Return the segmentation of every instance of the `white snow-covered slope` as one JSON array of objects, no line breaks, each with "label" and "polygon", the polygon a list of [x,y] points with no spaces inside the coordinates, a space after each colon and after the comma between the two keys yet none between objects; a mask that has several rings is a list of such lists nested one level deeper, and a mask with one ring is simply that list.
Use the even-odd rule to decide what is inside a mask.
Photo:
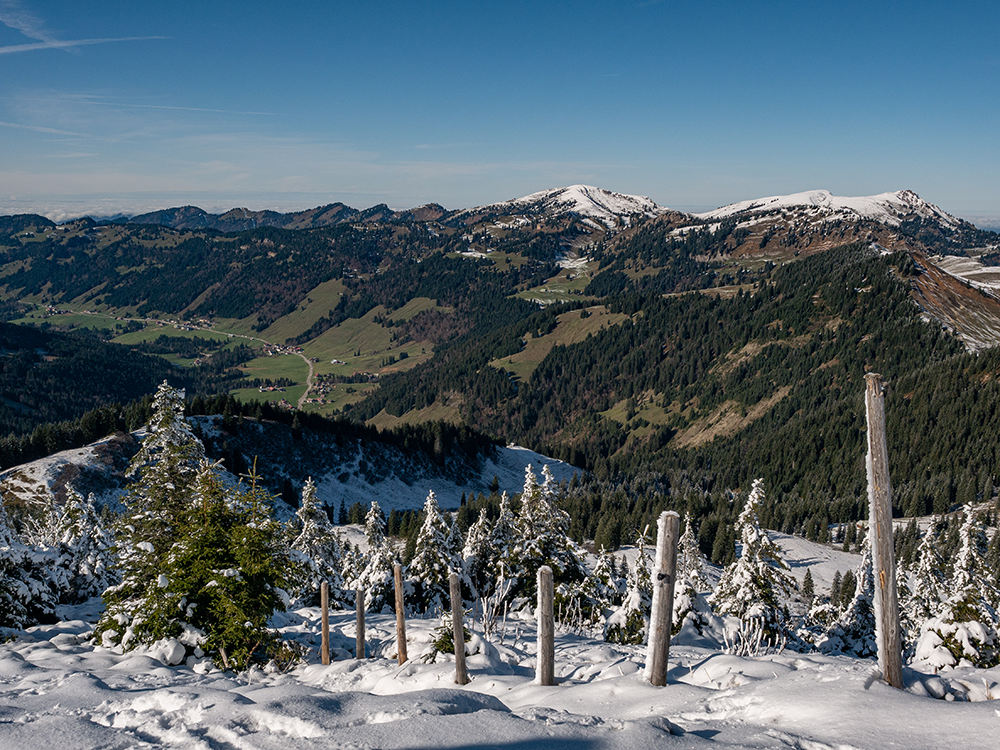
[{"label": "white snow-covered slope", "polygon": [[998,715],[993,698],[999,689],[1000,670],[954,669],[936,675],[904,669],[905,690],[892,689],[879,680],[876,661],[811,653],[742,658],[711,648],[672,643],[666,687],[653,687],[641,677],[646,647],[617,645],[558,628],[555,637],[555,688],[535,684],[535,624],[528,613],[511,613],[488,643],[478,621],[469,621],[469,685],[455,686],[453,657],[425,661],[439,619],[407,620],[408,661],[401,667],[395,662],[394,616],[370,614],[366,619],[369,659],[350,658],[356,634],[354,612],[332,612],[330,637],[334,661],[326,667],[319,663],[319,610],[312,607],[275,618],[275,626],[307,648],[307,663],[288,673],[221,673],[199,658],[177,666],[184,653],[167,640],[145,652],[119,653],[87,642],[95,611],[64,611],[67,621],[33,628],[0,645],[0,749],[182,748],[272,750],[319,748],[566,750],[648,750],[652,748],[791,748],[832,750],[836,748],[994,748]]},{"label": "white snow-covered slope", "polygon": [[851,219],[871,219],[893,226],[899,225],[902,218],[914,214],[923,218],[935,220],[950,228],[958,228],[960,220],[921,198],[913,191],[905,190],[864,197],[847,197],[835,196],[826,190],[814,190],[782,196],[775,196],[739,202],[697,215],[700,219],[719,220],[742,214],[750,214],[788,208],[805,208],[811,213],[828,215],[832,218],[839,216]]},{"label": "white snow-covered slope", "polygon": [[541,213],[551,216],[561,216],[570,213],[593,219],[610,228],[629,224],[633,217],[652,217],[669,210],[659,206],[648,197],[623,194],[587,185],[573,185],[566,187],[544,190],[523,197],[471,209],[463,213],[473,214],[486,212],[527,213]]},{"label": "white snow-covered slope", "polygon": [[[513,445],[497,449],[493,457],[483,459],[476,474],[457,480],[446,471],[427,472],[426,464],[400,450],[377,450],[377,446],[362,446],[358,444],[341,454],[327,453],[328,460],[335,455],[338,459],[303,469],[316,480],[318,500],[337,510],[342,502],[346,508],[359,501],[365,508],[376,499],[386,514],[391,510],[419,510],[432,489],[445,509],[458,508],[462,496],[488,492],[495,477],[501,491],[516,495],[523,487],[526,467],[530,465],[538,478],[547,465],[557,482],[568,481],[580,470],[562,461]],[[0,496],[22,503],[46,505],[69,484],[85,494],[93,491],[100,504],[116,501],[124,492],[125,481],[122,472],[144,435],[144,428],[133,433],[135,441],[124,436],[110,437],[79,449],[68,450],[0,472]],[[219,436],[211,418],[197,418],[204,435]],[[279,466],[266,464],[262,455],[260,465],[280,478],[284,474]],[[375,472],[369,470],[372,463],[379,463],[382,470]],[[278,505],[279,516],[292,510]],[[293,481],[294,490],[301,491],[301,482]],[[228,474],[229,480],[235,483],[239,478]]]}]

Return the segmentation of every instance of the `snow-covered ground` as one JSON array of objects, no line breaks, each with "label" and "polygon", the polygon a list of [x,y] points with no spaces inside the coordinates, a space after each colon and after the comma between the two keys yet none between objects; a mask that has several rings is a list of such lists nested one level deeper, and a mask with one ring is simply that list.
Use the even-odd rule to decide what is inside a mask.
[{"label": "snow-covered ground", "polygon": [[396,665],[392,615],[368,616],[368,659],[359,662],[350,654],[355,638],[353,613],[335,612],[331,624],[334,661],[327,667],[318,663],[318,610],[307,609],[281,616],[282,631],[311,648],[307,662],[287,673],[222,673],[201,664],[168,666],[170,648],[123,655],[87,642],[95,607],[64,612],[69,621],[33,628],[0,647],[0,750],[102,748],[495,748],[513,750],[682,747],[691,748],[993,748],[1000,712],[987,698],[1000,695],[1000,671],[955,670],[938,677],[905,670],[906,690],[894,690],[878,680],[875,662],[813,654],[784,653],[750,660],[684,644],[672,645],[667,687],[654,688],[642,679],[644,648],[606,644],[592,637],[556,630],[556,687],[534,684],[535,627],[529,616],[507,619],[503,643],[484,641],[479,623],[473,623],[468,662],[471,684],[455,686],[453,659],[439,655],[434,663],[423,662],[438,620],[407,620],[409,663]]}]

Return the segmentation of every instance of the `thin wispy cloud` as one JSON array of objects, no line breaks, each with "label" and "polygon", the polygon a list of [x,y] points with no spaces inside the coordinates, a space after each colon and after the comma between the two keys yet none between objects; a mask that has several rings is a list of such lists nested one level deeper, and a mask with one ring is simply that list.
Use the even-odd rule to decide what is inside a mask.
[{"label": "thin wispy cloud", "polygon": [[41,133],[81,137],[85,137],[83,134],[51,128],[40,126],[34,126],[0,121],[0,126],[11,128],[28,130]]},{"label": "thin wispy cloud", "polygon": [[0,54],[7,54],[46,49],[71,48],[81,46],[116,42],[167,39],[163,36],[140,36],[136,37],[103,38],[95,39],[69,40],[56,40],[0,47]]},{"label": "thin wispy cloud", "polygon": [[81,103],[98,106],[169,110],[212,113],[244,115],[275,116],[281,117],[286,115],[282,113],[258,111],[244,111],[177,106],[112,102],[91,100],[82,100]]},{"label": "thin wispy cloud", "polygon": [[46,28],[46,23],[18,0],[0,0],[0,22],[30,38],[37,40],[36,42],[0,47],[0,54],[9,54],[48,49],[67,49],[81,46],[117,42],[151,40],[167,38],[162,36],[147,36],[62,40]]},{"label": "thin wispy cloud", "polygon": [[57,41],[55,36],[45,28],[45,23],[29,9],[24,7],[20,0],[0,0],[0,23],[20,32],[30,38],[43,42],[52,42]]}]

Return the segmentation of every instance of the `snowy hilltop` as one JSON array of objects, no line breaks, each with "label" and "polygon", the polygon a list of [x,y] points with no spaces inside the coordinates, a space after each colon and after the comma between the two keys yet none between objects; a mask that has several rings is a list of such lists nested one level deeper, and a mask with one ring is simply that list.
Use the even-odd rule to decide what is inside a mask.
[{"label": "snowy hilltop", "polygon": [[659,206],[648,197],[623,194],[588,185],[573,185],[566,187],[544,190],[519,198],[466,210],[460,214],[473,215],[487,213],[520,214],[558,216],[573,214],[595,220],[608,229],[629,225],[633,218],[644,218],[656,216],[669,210]]},{"label": "snowy hilltop", "polygon": [[835,196],[826,190],[814,190],[794,194],[741,201],[707,212],[697,214],[698,218],[710,221],[792,208],[803,209],[818,215],[850,219],[869,219],[897,227],[903,218],[914,215],[924,219],[932,219],[950,228],[957,228],[962,221],[925,201],[912,191],[904,190],[863,197],[847,197]]}]

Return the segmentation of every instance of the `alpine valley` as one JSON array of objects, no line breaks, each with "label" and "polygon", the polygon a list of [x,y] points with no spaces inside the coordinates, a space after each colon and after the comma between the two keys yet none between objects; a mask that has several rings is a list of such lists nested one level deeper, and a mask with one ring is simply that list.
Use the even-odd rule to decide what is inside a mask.
[{"label": "alpine valley", "polygon": [[[644,198],[577,184],[471,209],[448,210],[435,203],[399,212],[381,204],[362,211],[339,203],[287,214],[238,208],[217,215],[189,206],[111,220],[84,218],[58,225],[38,215],[0,216],[0,349],[0,452],[6,501],[16,505],[43,485],[55,493],[80,473],[110,493],[118,480],[96,477],[93,462],[119,472],[139,444],[126,435],[148,419],[150,397],[162,380],[186,389],[191,415],[203,415],[207,450],[237,474],[252,465],[291,501],[307,476],[316,477],[320,498],[331,507],[360,500],[344,488],[363,480],[387,508],[417,508],[428,485],[442,481],[444,505],[521,481],[500,445],[518,445],[562,462],[561,477],[578,476],[564,499],[575,538],[616,547],[667,507],[685,507],[701,520],[701,548],[718,562],[731,555],[731,492],[763,476],[771,501],[761,519],[769,527],[822,540],[832,525],[865,516],[863,375],[875,370],[888,382],[888,431],[896,513],[916,517],[993,496],[1000,446],[1000,235],[979,229],[906,191],[850,199],[816,191],[744,201],[699,215],[670,210]],[[22,464],[103,440],[118,431],[119,439],[88,450],[85,467],[28,470]]]}]

